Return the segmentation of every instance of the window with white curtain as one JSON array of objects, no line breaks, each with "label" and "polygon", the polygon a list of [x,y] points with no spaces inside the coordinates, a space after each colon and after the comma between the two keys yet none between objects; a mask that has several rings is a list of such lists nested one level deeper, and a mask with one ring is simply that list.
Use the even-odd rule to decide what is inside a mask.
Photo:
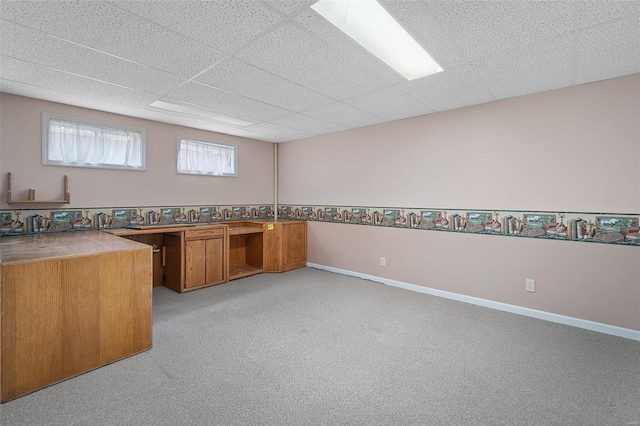
[{"label": "window with white curtain", "polygon": [[178,150],[177,173],[196,174],[218,176],[237,176],[237,155],[235,146],[227,145],[185,137],[178,136]]},{"label": "window with white curtain", "polygon": [[42,164],[47,165],[131,170],[146,170],[145,159],[146,129],[128,126],[107,124],[94,121],[51,114],[42,113]]}]

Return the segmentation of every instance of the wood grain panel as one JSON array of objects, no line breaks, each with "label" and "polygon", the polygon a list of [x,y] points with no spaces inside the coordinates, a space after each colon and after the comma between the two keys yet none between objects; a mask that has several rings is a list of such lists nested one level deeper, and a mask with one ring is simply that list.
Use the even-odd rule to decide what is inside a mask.
[{"label": "wood grain panel", "polygon": [[206,248],[205,246],[206,258],[206,271],[205,283],[217,283],[225,281],[224,249],[224,238],[205,239]]},{"label": "wood grain panel", "polygon": [[183,240],[182,233],[177,234],[165,234],[163,240],[165,256],[163,268],[164,282],[164,286],[178,292],[182,292],[184,280]]},{"label": "wood grain panel", "polygon": [[86,256],[2,265],[2,336],[1,340],[2,400],[7,400],[147,349],[151,346],[151,312],[152,266],[151,247],[136,250],[114,251]]},{"label": "wood grain panel", "polygon": [[306,223],[286,223],[283,227],[283,266],[298,264],[302,262],[306,262]]},{"label": "wood grain panel", "polygon": [[249,265],[254,266],[261,269],[263,268],[263,233],[259,233],[255,234],[246,234],[246,263]]},{"label": "wood grain panel", "polygon": [[[264,239],[264,272],[280,272],[282,268],[282,227],[280,223],[275,224],[265,224]],[[273,229],[269,229],[270,226]]]},{"label": "wood grain panel", "polygon": [[229,269],[237,266],[242,265],[247,263],[246,252],[246,245],[247,235],[229,235],[229,251],[228,255]]},{"label": "wood grain panel", "polygon": [[200,286],[210,282],[206,280],[206,268],[207,264],[206,259],[206,247],[205,240],[194,240],[192,241],[186,241],[185,258],[185,280],[186,278],[185,287],[187,288]]}]

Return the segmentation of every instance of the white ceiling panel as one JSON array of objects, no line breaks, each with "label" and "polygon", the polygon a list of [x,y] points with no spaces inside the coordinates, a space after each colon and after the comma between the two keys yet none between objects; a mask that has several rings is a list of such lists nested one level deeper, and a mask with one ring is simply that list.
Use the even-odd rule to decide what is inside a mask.
[{"label": "white ceiling panel", "polygon": [[583,30],[579,34],[579,47],[576,84],[580,84],[640,72],[640,17],[634,15],[630,18],[618,20]]},{"label": "white ceiling panel", "polygon": [[436,111],[441,111],[489,102],[495,99],[480,79],[470,66],[466,65],[442,72],[420,79],[398,85],[397,87]]},{"label": "white ceiling panel", "polygon": [[598,0],[593,1],[583,1],[579,2],[580,14],[580,28],[585,28],[628,16],[635,14],[640,14],[640,1],[630,0],[618,1],[610,0],[606,1]]},{"label": "white ceiling panel", "polygon": [[291,81],[335,99],[342,99],[366,93],[389,85],[382,78],[360,67],[349,58],[330,48],[293,24],[285,23],[237,54],[239,58]]},{"label": "white ceiling panel", "polygon": [[191,82],[168,94],[165,100],[169,102],[176,100],[201,106],[227,115],[252,121],[266,121],[285,116],[290,115],[291,111],[280,108],[211,87],[195,82]]},{"label": "white ceiling panel", "polygon": [[272,10],[258,1],[134,1],[109,0],[110,3],[144,18],[226,53],[231,53],[257,36],[283,18],[282,15]]},{"label": "white ceiling panel", "polygon": [[33,86],[49,88],[60,91],[65,91],[80,95],[91,94],[94,98],[135,106],[143,106],[155,100],[157,96],[148,93],[119,86],[75,75],[19,60],[1,56],[2,79],[28,84]]},{"label": "white ceiling panel", "polygon": [[358,66],[381,77],[382,79],[390,84],[394,84],[406,81],[405,78],[395,71],[369,52],[343,32],[328,22],[313,10],[309,10],[297,15],[294,19],[294,21],[321,41],[351,60],[357,62]]},{"label": "white ceiling panel", "polygon": [[317,134],[333,133],[339,131],[346,130],[345,127],[308,116],[299,114],[294,114],[289,116],[270,121],[272,123],[300,130]]},{"label": "white ceiling panel", "polygon": [[176,33],[102,1],[82,0],[72,2],[52,0],[34,1],[3,1],[1,5],[3,18],[86,46],[182,76],[190,77],[221,58],[223,54],[203,44]]},{"label": "white ceiling panel", "polygon": [[[384,7],[445,68],[443,72],[409,82],[310,9],[315,0],[0,0],[0,87],[6,92],[273,142],[280,142],[467,106],[636,73],[640,73],[640,0],[463,0],[380,0]],[[255,122],[253,126],[243,127],[148,107],[154,100],[165,100]]]},{"label": "white ceiling panel", "polygon": [[271,6],[286,15],[294,14],[293,13],[309,6],[316,2],[318,0],[262,0],[267,4]]},{"label": "white ceiling panel", "polygon": [[356,128],[384,122],[385,120],[379,117],[375,116],[343,103],[339,102],[311,110],[305,111],[303,114],[329,122],[334,123],[349,128]]},{"label": "white ceiling panel", "polygon": [[459,65],[468,62],[469,58],[463,53],[443,30],[440,24],[430,12],[426,4],[422,1],[397,1],[383,0],[381,2],[384,6],[435,60],[444,69]]},{"label": "white ceiling panel", "polygon": [[394,87],[389,87],[365,95],[345,100],[344,103],[348,104],[359,109],[390,121],[431,113],[433,110],[419,102],[406,93]]},{"label": "white ceiling panel", "polygon": [[325,105],[334,102],[330,98],[298,85],[235,58],[229,58],[198,77],[198,81],[229,92],[235,93],[296,112]]},{"label": "white ceiling panel", "polygon": [[185,82],[185,79],[153,68],[106,54],[28,28],[4,21],[1,29],[0,48],[2,55],[72,73],[123,86],[161,95]]},{"label": "white ceiling panel", "polygon": [[259,133],[269,134],[270,135],[283,137],[289,140],[306,138],[316,135],[313,133],[271,123],[266,122],[245,127],[245,129]]},{"label": "white ceiling panel", "polygon": [[570,86],[572,79],[572,62],[568,59],[572,57],[573,51],[573,36],[563,36],[537,45],[503,53],[472,63],[472,67],[486,84],[490,91],[498,99],[508,98]]},{"label": "white ceiling panel", "polygon": [[574,25],[574,6],[572,2],[551,0],[541,1],[459,1],[441,0],[439,1],[427,1],[428,6],[444,30],[469,59],[474,60],[501,52],[536,43],[572,32]]},{"label": "white ceiling panel", "polygon": [[12,81],[3,79],[0,83],[0,91],[21,96],[30,97],[48,101],[72,105],[85,108],[101,110],[123,115],[135,116],[141,109],[137,107],[100,99],[94,97],[70,92],[66,90],[58,90],[36,86],[20,82]]}]

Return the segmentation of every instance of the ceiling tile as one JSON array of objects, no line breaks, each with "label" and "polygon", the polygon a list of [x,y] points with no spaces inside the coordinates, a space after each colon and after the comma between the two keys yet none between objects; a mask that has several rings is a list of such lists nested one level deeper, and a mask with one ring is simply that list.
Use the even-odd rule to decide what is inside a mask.
[{"label": "ceiling tile", "polygon": [[254,1],[133,1],[109,0],[110,3],[135,14],[207,45],[223,52],[229,53],[234,51],[257,36],[282,19],[282,15],[270,9],[260,2]]},{"label": "ceiling tile", "polygon": [[333,102],[333,100],[310,90],[290,82],[261,69],[234,58],[229,58],[196,79],[198,81],[229,92],[235,93],[296,112],[321,106]]},{"label": "ceiling tile", "polygon": [[602,23],[640,13],[640,1],[617,1],[609,0],[605,1],[599,0],[593,1],[580,1],[580,28],[585,28]]},{"label": "ceiling tile", "polygon": [[579,46],[576,84],[580,84],[632,74],[640,72],[640,17],[636,15],[626,19],[619,20],[582,30],[579,34]]},{"label": "ceiling tile", "polygon": [[381,117],[387,120],[397,120],[427,114],[434,111],[422,104],[407,94],[393,87],[390,87],[361,96],[345,100],[344,103],[377,116]]},{"label": "ceiling tile", "polygon": [[570,86],[572,82],[572,68],[573,36],[565,36],[529,47],[503,53],[472,63],[471,67],[478,73],[496,99],[501,99],[525,95]]},{"label": "ceiling tile", "polygon": [[482,81],[478,78],[468,64],[452,69],[395,86],[436,111],[441,111],[489,102],[494,100]]},{"label": "ceiling tile", "polygon": [[42,66],[0,55],[0,63],[2,70],[2,79],[14,81],[45,88],[68,92],[129,105],[144,106],[157,99],[155,95],[110,84],[55,70]]},{"label": "ceiling tile", "polygon": [[307,138],[315,135],[315,134],[297,129],[293,129],[288,127],[282,126],[272,123],[265,122],[245,127],[245,129],[259,133],[271,135],[290,140]]},{"label": "ceiling tile", "polygon": [[266,35],[235,56],[279,76],[327,96],[336,99],[342,99],[362,94],[389,85],[383,79],[360,66],[349,58],[328,47],[304,31],[289,23],[285,23],[272,32]]},{"label": "ceiling tile", "polygon": [[291,111],[283,109],[231,93],[227,92],[195,82],[191,82],[168,94],[165,100],[171,102],[172,99],[201,106],[218,112],[222,114],[228,115],[253,121],[267,121],[285,116],[290,115]]},{"label": "ceiling tile", "polygon": [[539,42],[572,32],[574,24],[573,2],[548,0],[544,1],[459,1],[441,0],[437,1],[427,1],[427,5],[443,28],[457,45],[472,61],[504,51]]},{"label": "ceiling tile", "polygon": [[267,4],[271,6],[286,15],[289,15],[316,2],[318,0],[262,0]]},{"label": "ceiling tile", "polygon": [[161,95],[183,83],[185,79],[156,69],[99,52],[25,27],[4,20],[0,32],[0,50],[3,55],[103,81]]},{"label": "ceiling tile", "polygon": [[384,122],[385,120],[379,117],[375,116],[343,103],[336,103],[311,110],[305,111],[303,114],[343,126],[349,128],[355,128]]},{"label": "ceiling tile", "polygon": [[295,16],[294,21],[311,33],[321,41],[350,59],[352,61],[357,62],[358,66],[363,68],[374,74],[379,76],[385,81],[393,85],[407,80],[382,61],[373,55],[356,42],[350,37],[316,13],[312,9]]},{"label": "ceiling tile", "polygon": [[346,127],[341,126],[308,116],[299,114],[296,114],[270,121],[276,124],[316,134],[323,134],[346,130]]},{"label": "ceiling tile", "polygon": [[409,1],[383,0],[381,2],[384,6],[409,33],[436,61],[443,69],[469,62],[469,60],[442,29],[440,24],[431,13],[424,2],[420,1]]},{"label": "ceiling tile", "polygon": [[125,11],[112,5],[100,1],[84,0],[71,2],[51,0],[31,1],[2,2],[3,18],[89,47],[182,76],[190,77],[222,58],[223,54],[203,44],[190,39]]}]

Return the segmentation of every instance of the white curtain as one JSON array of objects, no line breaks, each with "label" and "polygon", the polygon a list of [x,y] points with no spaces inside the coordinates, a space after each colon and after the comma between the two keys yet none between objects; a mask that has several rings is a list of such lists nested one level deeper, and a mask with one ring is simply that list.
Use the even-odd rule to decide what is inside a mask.
[{"label": "white curtain", "polygon": [[108,165],[127,166],[135,168],[142,168],[142,136],[140,132],[112,129],[51,119],[49,124],[48,160],[53,162],[72,163],[95,165]]},{"label": "white curtain", "polygon": [[221,175],[226,174],[235,174],[235,159],[234,161],[235,148],[230,146],[225,146],[187,139],[181,139],[178,157],[178,171],[188,173]]}]

